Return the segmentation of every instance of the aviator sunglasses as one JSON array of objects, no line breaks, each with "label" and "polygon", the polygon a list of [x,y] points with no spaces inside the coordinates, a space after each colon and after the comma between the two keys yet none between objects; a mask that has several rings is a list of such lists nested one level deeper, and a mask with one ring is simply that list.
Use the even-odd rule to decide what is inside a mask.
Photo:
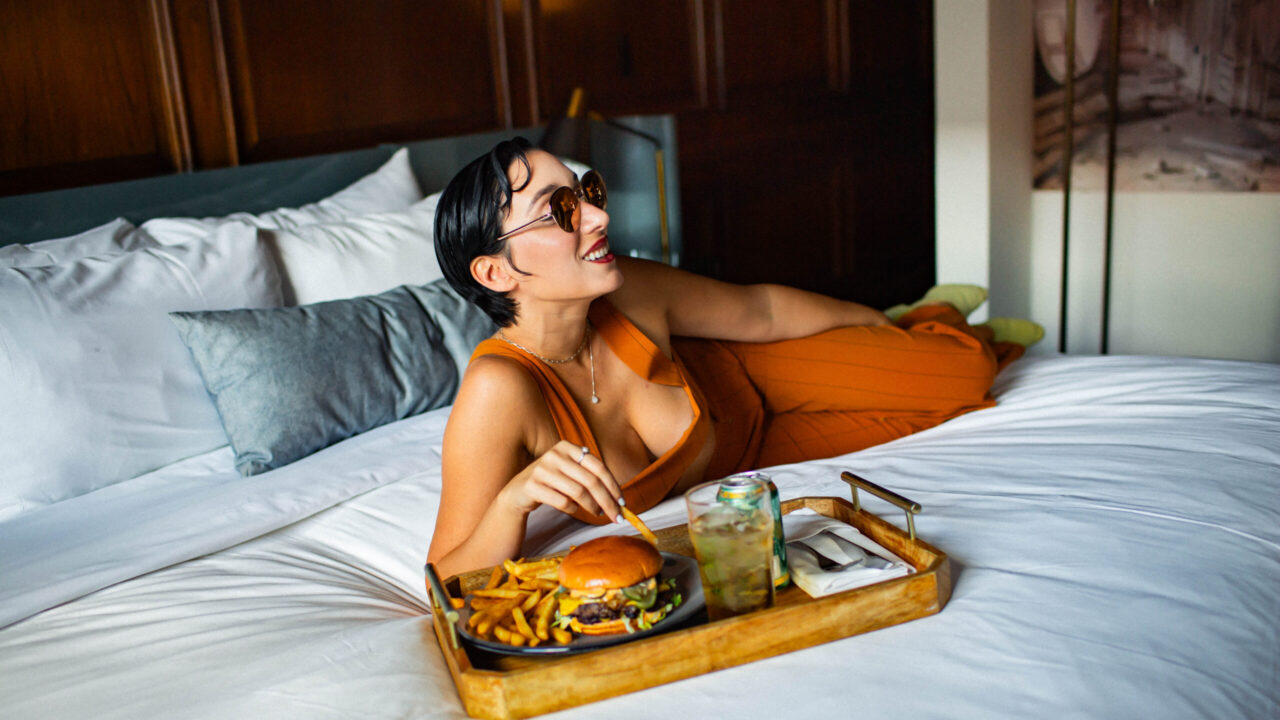
[{"label": "aviator sunglasses", "polygon": [[578,216],[579,196],[592,205],[602,210],[607,206],[607,193],[604,180],[598,172],[591,170],[583,176],[580,183],[580,192],[564,185],[556,190],[550,195],[550,208],[549,212],[499,236],[496,240],[503,240],[526,228],[552,218],[560,228],[566,232],[573,232],[576,228],[576,220]]}]

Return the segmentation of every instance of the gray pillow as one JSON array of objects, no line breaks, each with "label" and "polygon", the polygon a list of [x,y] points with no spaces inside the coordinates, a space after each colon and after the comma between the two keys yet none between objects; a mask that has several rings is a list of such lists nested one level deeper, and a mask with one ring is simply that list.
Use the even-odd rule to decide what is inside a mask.
[{"label": "gray pillow", "polygon": [[242,475],[253,475],[288,464],[336,442],[387,423],[450,404],[473,348],[497,329],[483,312],[456,294],[443,280],[420,287],[403,286],[381,294],[290,308],[170,313],[183,341],[187,345],[217,409]]}]

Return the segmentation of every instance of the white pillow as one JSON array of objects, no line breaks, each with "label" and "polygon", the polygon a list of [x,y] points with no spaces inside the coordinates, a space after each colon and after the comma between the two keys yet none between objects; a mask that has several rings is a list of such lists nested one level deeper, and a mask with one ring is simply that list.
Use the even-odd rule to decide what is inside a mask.
[{"label": "white pillow", "polygon": [[316,224],[269,232],[275,245],[284,281],[286,305],[298,305],[377,294],[402,285],[423,285],[443,276],[436,258],[433,239],[434,214],[439,197],[437,192],[401,213],[383,213],[351,218],[339,223]]},{"label": "white pillow", "polygon": [[232,221],[263,228],[294,228],[316,223],[341,221],[350,217],[373,213],[400,212],[421,199],[422,195],[409,163],[408,148],[400,148],[382,167],[328,198],[297,208],[281,208],[258,215],[247,213],[234,213],[225,217],[191,218],[158,218],[147,221],[141,227],[157,240],[164,245],[201,239],[221,225]]},{"label": "white pillow", "polygon": [[40,268],[0,268],[0,446],[0,518],[87,492],[227,444],[219,419],[191,357],[167,315],[168,311],[279,307],[280,278],[256,229],[235,223],[221,229],[207,241],[106,255]]},{"label": "white pillow", "polygon": [[119,218],[73,236],[40,241],[24,245],[11,245],[0,248],[0,267],[34,267],[62,263],[112,252],[128,251],[145,247],[155,247],[158,243],[125,219]]}]

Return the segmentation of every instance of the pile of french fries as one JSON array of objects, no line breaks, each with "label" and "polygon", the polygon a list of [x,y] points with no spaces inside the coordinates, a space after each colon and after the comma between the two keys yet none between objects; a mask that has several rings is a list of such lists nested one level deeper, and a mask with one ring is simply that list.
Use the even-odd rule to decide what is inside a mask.
[{"label": "pile of french fries", "polygon": [[[506,560],[502,566],[494,567],[485,586],[470,593],[472,613],[467,621],[468,630],[481,639],[491,639],[517,647],[534,647],[547,642],[567,645],[572,639],[572,632],[552,625],[557,605],[558,574],[560,557],[525,562]],[[463,601],[453,599],[454,607],[462,607]]]},{"label": "pile of french fries", "polygon": [[[561,557],[529,561],[505,560],[501,566],[494,567],[484,587],[470,592],[472,613],[467,621],[468,630],[481,639],[491,639],[517,647],[535,647],[542,643],[553,642],[563,645],[571,642],[574,634],[553,624],[557,606],[558,577]],[[624,507],[621,513],[649,542],[658,548],[658,538],[634,513]],[[464,608],[465,600],[449,598],[453,609]]]}]

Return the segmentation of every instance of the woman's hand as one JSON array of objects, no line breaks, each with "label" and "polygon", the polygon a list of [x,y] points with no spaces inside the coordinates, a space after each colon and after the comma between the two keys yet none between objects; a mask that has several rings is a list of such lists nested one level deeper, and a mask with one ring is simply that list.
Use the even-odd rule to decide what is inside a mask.
[{"label": "woman's hand", "polygon": [[[441,508],[428,557],[444,577],[467,570],[494,565],[520,554],[528,515],[539,505],[547,505],[568,513],[580,508],[592,513],[602,513],[616,522],[621,522],[621,487],[601,460],[577,445],[564,441],[559,441],[490,494],[468,482],[476,476],[461,472],[447,474],[442,497]],[[476,468],[482,461],[473,455]]]},{"label": "woman's hand", "polygon": [[499,494],[498,500],[514,511],[526,515],[539,505],[548,505],[568,514],[580,508],[592,514],[603,514],[616,522],[621,522],[621,488],[604,463],[581,446],[562,440],[541,455],[514,477]]}]

